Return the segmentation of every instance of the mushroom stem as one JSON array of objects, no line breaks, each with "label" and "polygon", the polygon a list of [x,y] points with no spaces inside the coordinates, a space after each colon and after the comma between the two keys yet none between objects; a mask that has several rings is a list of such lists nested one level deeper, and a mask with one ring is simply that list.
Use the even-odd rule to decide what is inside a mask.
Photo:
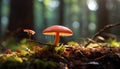
[{"label": "mushroom stem", "polygon": [[59,32],[57,32],[56,35],[54,42],[54,44],[56,47],[59,42],[60,36],[59,37]]},{"label": "mushroom stem", "polygon": [[31,40],[31,38],[32,34],[30,33],[28,33],[29,37],[28,39]]}]

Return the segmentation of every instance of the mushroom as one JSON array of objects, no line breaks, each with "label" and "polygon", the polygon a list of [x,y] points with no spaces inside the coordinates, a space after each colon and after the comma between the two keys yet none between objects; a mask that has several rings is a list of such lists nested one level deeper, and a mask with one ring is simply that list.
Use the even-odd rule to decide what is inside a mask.
[{"label": "mushroom", "polygon": [[46,35],[55,35],[56,36],[54,42],[55,47],[58,43],[61,35],[62,36],[69,36],[73,35],[72,29],[71,31],[69,28],[62,26],[58,25],[54,25],[52,26],[51,26],[47,28],[44,30],[43,29],[43,34]]},{"label": "mushroom", "polygon": [[24,29],[24,32],[27,32],[29,34],[34,35],[35,33],[36,32],[30,29]]},{"label": "mushroom", "polygon": [[5,52],[7,54],[11,54],[12,53],[11,49],[6,49]]},{"label": "mushroom", "polygon": [[31,35],[34,35],[35,33],[36,32],[30,29],[25,29],[23,30],[25,33],[26,31],[29,36],[29,40],[31,40]]}]

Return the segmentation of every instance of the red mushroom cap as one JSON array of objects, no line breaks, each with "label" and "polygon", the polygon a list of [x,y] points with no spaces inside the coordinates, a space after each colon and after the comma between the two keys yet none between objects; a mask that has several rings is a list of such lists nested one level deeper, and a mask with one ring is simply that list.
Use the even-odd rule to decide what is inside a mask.
[{"label": "red mushroom cap", "polygon": [[36,32],[30,29],[24,29],[24,32],[30,33],[30,34],[34,35],[35,33]]},{"label": "red mushroom cap", "polygon": [[58,43],[61,35],[62,36],[70,36],[74,33],[68,28],[63,26],[57,25],[53,25],[55,26],[51,26],[47,28],[43,31],[43,34],[48,35],[56,35],[54,42],[55,47]]},{"label": "red mushroom cap", "polygon": [[62,36],[69,36],[73,35],[73,32],[68,28],[63,26],[57,25],[53,25],[55,26],[51,26],[47,28],[44,30],[43,29],[43,34],[48,35],[56,35],[56,32],[59,32],[59,35]]}]

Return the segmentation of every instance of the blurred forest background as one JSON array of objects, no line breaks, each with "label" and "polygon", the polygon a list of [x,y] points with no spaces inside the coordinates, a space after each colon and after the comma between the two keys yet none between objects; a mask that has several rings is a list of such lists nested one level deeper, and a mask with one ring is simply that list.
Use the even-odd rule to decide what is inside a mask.
[{"label": "blurred forest background", "polygon": [[[106,24],[119,23],[120,21],[120,0],[0,0],[0,40],[2,41],[6,39],[9,39],[9,37],[14,37],[18,39],[26,38],[27,37],[26,33],[23,32],[23,29],[30,28],[28,29],[32,29],[36,31],[36,33],[34,37],[35,39],[40,41],[41,42],[52,42],[54,38],[53,36],[46,36],[42,34],[42,32],[46,27],[54,25],[62,25],[67,27],[73,30],[74,34],[74,35],[69,37],[61,38],[61,42],[74,41],[78,41],[82,39],[87,37],[91,37],[98,31],[104,27],[102,26],[108,25]],[[106,31],[106,33],[110,33],[117,36],[119,39],[120,37],[120,27],[116,27],[112,29]]]}]

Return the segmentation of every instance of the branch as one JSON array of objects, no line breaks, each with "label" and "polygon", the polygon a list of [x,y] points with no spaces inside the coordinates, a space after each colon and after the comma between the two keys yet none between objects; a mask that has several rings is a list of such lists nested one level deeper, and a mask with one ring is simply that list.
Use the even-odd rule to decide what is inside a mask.
[{"label": "branch", "polygon": [[[116,24],[111,24],[107,25],[102,29],[95,34],[92,39],[93,40],[95,40],[95,38],[104,32],[108,29],[115,27],[120,25],[120,23],[114,23]],[[92,42],[90,41],[84,46],[86,47]]]}]

